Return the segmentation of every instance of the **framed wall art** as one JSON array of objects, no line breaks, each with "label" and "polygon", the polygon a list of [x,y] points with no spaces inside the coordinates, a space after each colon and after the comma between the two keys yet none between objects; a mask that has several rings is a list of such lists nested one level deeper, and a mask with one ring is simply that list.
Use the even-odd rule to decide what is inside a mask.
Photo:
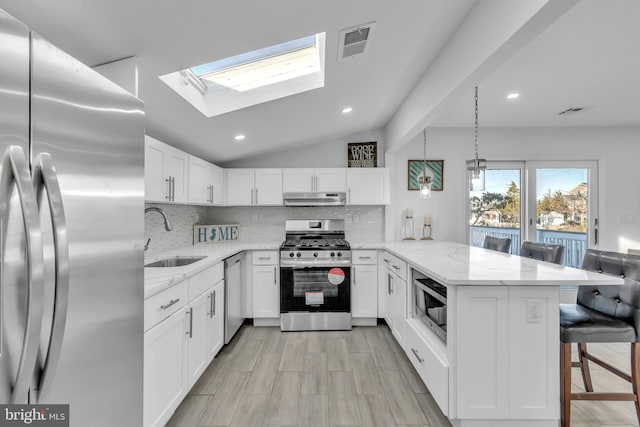
[{"label": "framed wall art", "polygon": [[377,142],[360,142],[356,143],[348,143],[347,151],[348,167],[377,167]]},{"label": "framed wall art", "polygon": [[[443,191],[444,185],[443,179],[444,177],[444,160],[426,160],[426,165],[428,169],[432,174],[433,178],[432,185],[432,191]],[[424,164],[424,160],[408,160],[408,191],[418,191],[420,183],[419,178],[422,174]]]}]

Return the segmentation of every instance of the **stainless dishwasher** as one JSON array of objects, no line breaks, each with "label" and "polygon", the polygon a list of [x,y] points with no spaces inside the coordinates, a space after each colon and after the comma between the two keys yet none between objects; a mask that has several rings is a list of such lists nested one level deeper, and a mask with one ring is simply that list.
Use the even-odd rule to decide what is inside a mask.
[{"label": "stainless dishwasher", "polygon": [[242,272],[243,263],[241,262],[242,258],[242,254],[237,254],[224,260],[225,261],[225,344],[229,343],[244,321],[243,312]]}]

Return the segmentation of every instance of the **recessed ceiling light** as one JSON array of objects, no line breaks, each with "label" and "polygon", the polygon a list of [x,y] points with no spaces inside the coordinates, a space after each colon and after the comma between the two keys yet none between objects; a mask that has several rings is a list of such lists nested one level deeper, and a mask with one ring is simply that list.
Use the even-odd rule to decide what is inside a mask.
[{"label": "recessed ceiling light", "polygon": [[519,97],[520,96],[519,93],[511,93],[507,95],[507,99],[515,99]]},{"label": "recessed ceiling light", "polygon": [[241,134],[239,134],[234,137],[234,139],[237,141],[241,141],[245,139],[245,135]]},{"label": "recessed ceiling light", "polygon": [[352,112],[353,108],[351,107],[347,107],[342,110],[343,115],[344,114],[347,114],[351,112]]}]

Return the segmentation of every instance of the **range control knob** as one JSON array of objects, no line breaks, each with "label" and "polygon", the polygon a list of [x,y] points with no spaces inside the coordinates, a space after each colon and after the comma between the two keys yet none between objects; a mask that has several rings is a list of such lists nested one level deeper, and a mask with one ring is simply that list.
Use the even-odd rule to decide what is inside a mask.
[{"label": "range control knob", "polygon": [[301,252],[297,252],[296,255],[299,259],[301,256]]},{"label": "range control knob", "polygon": [[289,255],[292,259],[294,256],[294,252],[290,252]]},{"label": "range control knob", "polygon": [[332,257],[336,256],[335,255],[335,252],[331,252],[330,255]]},{"label": "range control knob", "polygon": [[318,252],[314,252],[313,255],[314,257],[318,257]]},{"label": "range control knob", "polygon": [[341,257],[342,255],[341,251],[340,253],[339,251],[337,254],[338,257]]}]

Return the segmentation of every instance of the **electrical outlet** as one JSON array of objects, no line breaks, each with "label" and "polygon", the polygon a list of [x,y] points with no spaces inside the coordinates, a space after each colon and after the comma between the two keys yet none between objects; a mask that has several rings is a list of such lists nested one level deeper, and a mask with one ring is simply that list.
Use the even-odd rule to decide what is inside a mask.
[{"label": "electrical outlet", "polygon": [[542,315],[541,310],[541,303],[537,300],[527,300],[526,305],[526,323],[541,323],[541,319]]},{"label": "electrical outlet", "polygon": [[251,216],[252,223],[257,223],[259,219],[258,214],[259,213],[255,212],[253,213],[252,214],[252,218]]},{"label": "electrical outlet", "polygon": [[196,212],[195,217],[195,224],[200,224],[200,214]]}]

